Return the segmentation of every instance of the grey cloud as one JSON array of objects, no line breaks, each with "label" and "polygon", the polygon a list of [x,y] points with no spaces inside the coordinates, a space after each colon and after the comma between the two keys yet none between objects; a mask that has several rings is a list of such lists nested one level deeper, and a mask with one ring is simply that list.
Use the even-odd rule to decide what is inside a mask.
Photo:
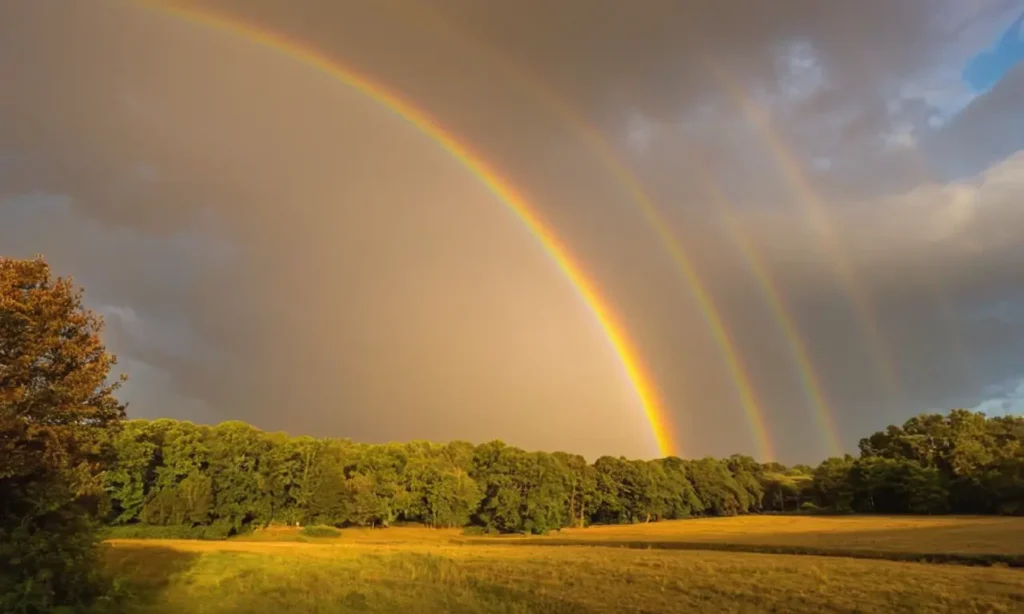
[{"label": "grey cloud", "polygon": [[[904,193],[835,209],[832,218],[833,238],[794,232],[790,219],[779,212],[749,214],[746,227],[786,286],[798,288],[791,293],[802,322],[815,321],[806,311],[822,299],[829,285],[825,280],[835,275],[833,258],[822,247],[824,240],[837,240],[875,305],[874,316],[896,364],[910,388],[906,393],[920,405],[942,405],[942,401],[979,394],[982,386],[1014,375],[1019,366],[1012,357],[1023,349],[1024,318],[1015,306],[1024,283],[1024,251],[1018,237],[1024,222],[1018,200],[1024,191],[1024,154],[1019,154],[978,176],[957,184],[922,186]],[[852,328],[821,330],[807,335],[813,339],[835,339],[832,352],[863,346],[863,334],[851,320]],[[863,392],[873,397],[880,392],[863,367],[840,375],[845,382],[858,382]],[[803,268],[802,277],[794,278],[794,268],[783,264],[791,253],[817,262],[817,266]],[[986,306],[1003,304],[998,317],[967,317],[968,313],[983,314]],[[837,287],[832,294],[838,302],[850,304]],[[970,381],[975,376],[988,381]]]},{"label": "grey cloud", "polygon": [[1024,63],[1018,63],[992,90],[980,96],[926,143],[929,160],[941,176],[956,178],[974,174],[1024,147],[1024,117],[1020,114],[1021,102],[1024,97]]}]

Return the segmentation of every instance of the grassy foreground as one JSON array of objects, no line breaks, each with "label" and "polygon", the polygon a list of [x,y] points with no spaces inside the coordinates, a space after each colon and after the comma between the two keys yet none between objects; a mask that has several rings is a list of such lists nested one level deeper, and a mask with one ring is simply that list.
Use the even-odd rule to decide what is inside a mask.
[{"label": "grassy foreground", "polygon": [[[679,550],[660,547],[665,541],[803,546],[868,548],[873,551],[956,552],[993,555],[1024,551],[1024,519],[978,518],[825,518],[745,517],[665,523],[626,527],[597,527],[540,538],[470,538],[456,532],[404,527],[382,530],[343,530],[341,538],[301,539],[296,530],[268,531],[229,541],[153,540],[111,540],[105,554],[109,570],[121,578],[133,613],[185,612],[407,612],[1015,612],[1024,611],[1024,572],[999,566],[987,568],[811,556]],[[651,541],[651,549],[607,548],[642,539]],[[562,545],[568,541],[587,541],[588,545]]]}]

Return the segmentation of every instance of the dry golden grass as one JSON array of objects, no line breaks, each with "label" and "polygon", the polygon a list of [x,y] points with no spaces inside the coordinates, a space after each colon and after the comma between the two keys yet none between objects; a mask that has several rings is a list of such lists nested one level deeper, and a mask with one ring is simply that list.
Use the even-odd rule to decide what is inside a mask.
[{"label": "dry golden grass", "polygon": [[810,548],[925,553],[994,554],[1024,555],[1024,518],[965,516],[898,517],[840,516],[745,516],[729,518],[712,518],[633,525],[595,527],[565,530],[539,539],[555,542],[561,541],[611,543],[615,542],[688,543],[715,543],[805,547]]},{"label": "dry golden grass", "polygon": [[898,517],[866,516],[745,516],[728,518],[713,518],[564,530],[541,537],[532,536],[470,537],[455,529],[433,529],[418,527],[396,527],[385,529],[344,529],[340,539],[319,540],[300,537],[297,528],[279,527],[240,537],[234,540],[266,542],[281,541],[303,541],[313,543],[410,544],[597,545],[679,549],[696,548],[762,551],[773,548],[806,553],[864,555],[873,553],[880,556],[945,554],[982,559],[988,558],[1024,561],[1024,518],[967,516]]},{"label": "dry golden grass", "polygon": [[135,592],[129,611],[154,614],[174,612],[204,613],[321,612],[724,612],[1012,612],[1024,610],[1024,573],[1016,570],[763,554],[614,549],[579,546],[562,547],[452,544],[427,540],[420,530],[418,543],[374,543],[346,536],[332,544],[239,541],[205,542],[181,540],[116,540],[106,552],[110,569],[125,576]]}]

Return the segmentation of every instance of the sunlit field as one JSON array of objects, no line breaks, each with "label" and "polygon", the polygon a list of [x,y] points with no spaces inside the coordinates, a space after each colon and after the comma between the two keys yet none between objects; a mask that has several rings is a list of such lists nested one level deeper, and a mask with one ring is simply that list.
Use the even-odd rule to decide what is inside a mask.
[{"label": "sunlit field", "polygon": [[981,516],[880,517],[876,516],[746,516],[730,518],[711,518],[632,525],[593,527],[581,530],[565,530],[540,539],[555,542],[564,541],[628,545],[637,542],[654,546],[676,547],[680,544],[727,544],[759,546],[783,546],[812,549],[891,552],[902,553],[993,555],[1024,555],[1024,518]]},{"label": "sunlit field", "polygon": [[[984,567],[832,557],[677,549],[667,543],[775,545],[882,551],[1013,555],[1024,551],[1024,519],[960,517],[916,518],[740,517],[567,530],[542,538],[464,536],[458,531],[406,527],[344,530],[339,538],[307,538],[294,529],[269,530],[225,541],[156,540],[110,540],[104,554],[109,571],[119,577],[123,600],[135,612],[620,612],[1011,612],[1024,610],[1024,571],[1000,564]],[[636,540],[649,542],[644,549],[615,547]],[[570,540],[592,545],[560,545]]]},{"label": "sunlit field", "polygon": [[983,555],[999,554],[1024,556],[1024,518],[987,516],[814,516],[751,515],[725,518],[707,518],[628,525],[590,527],[583,529],[563,529],[542,537],[530,536],[471,537],[456,529],[430,529],[418,527],[395,527],[387,529],[345,529],[340,539],[319,540],[302,536],[296,528],[279,527],[237,537],[233,541],[291,541],[356,544],[533,544],[540,545],[584,542],[584,545],[627,546],[638,544],[644,547],[677,549],[687,545],[787,546],[805,548],[864,550],[899,553],[941,553]]}]

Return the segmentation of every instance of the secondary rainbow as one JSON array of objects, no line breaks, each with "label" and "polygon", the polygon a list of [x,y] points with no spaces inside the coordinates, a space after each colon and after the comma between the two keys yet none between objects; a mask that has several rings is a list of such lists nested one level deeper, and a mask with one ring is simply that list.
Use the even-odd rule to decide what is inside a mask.
[{"label": "secondary rainbow", "polygon": [[817,231],[823,245],[829,252],[834,270],[847,291],[877,372],[893,400],[902,400],[902,391],[894,365],[879,327],[870,295],[859,281],[820,199],[816,193],[797,158],[774,129],[770,120],[759,107],[727,73],[710,58],[703,56],[704,65],[714,82],[724,89],[771,150],[784,178],[794,193],[804,215]]},{"label": "secondary rainbow", "polygon": [[503,177],[467,146],[445,131],[435,120],[379,83],[317,50],[260,26],[203,7],[150,0],[135,0],[138,4],[187,21],[241,37],[250,42],[282,53],[355,89],[407,121],[456,159],[475,176],[522,221],[565,275],[594,314],[615,351],[640,400],[662,456],[676,454],[676,439],[668,422],[657,391],[647,374],[643,363],[613,312],[581,269],[573,260],[570,253],[523,196]]},{"label": "secondary rainbow", "polygon": [[[736,387],[738,397],[751,430],[759,459],[770,460],[775,458],[772,442],[756,392],[733,338],[722,317],[721,312],[681,242],[676,238],[656,206],[633,173],[619,160],[612,145],[561,96],[539,78],[513,64],[500,54],[489,50],[479,41],[469,42],[475,52],[483,50],[509,74],[520,80],[575,130],[615,180],[628,194],[643,216],[692,293],[720,351]],[[430,19],[443,28],[454,39],[469,38],[458,30],[450,27],[433,13],[424,10],[419,12],[418,16]]]},{"label": "secondary rainbow", "polygon": [[825,434],[830,456],[840,456],[844,451],[833,414],[826,399],[819,379],[797,324],[790,314],[774,279],[753,245],[734,218],[734,208],[709,169],[699,168],[705,187],[723,215],[726,230],[753,275],[786,342],[797,366],[797,371],[804,394],[813,412],[819,427]]},{"label": "secondary rainbow", "polygon": [[[934,268],[932,275],[922,275],[922,280],[928,287],[942,317],[947,323],[951,353],[958,357],[962,369],[972,381],[975,388],[979,389],[983,388],[982,378],[977,366],[967,353],[961,328],[958,324],[954,307],[942,281],[942,269]],[[917,180],[920,185],[939,183],[937,179],[929,170],[925,159],[915,145],[915,154],[912,158],[917,170]]]}]

